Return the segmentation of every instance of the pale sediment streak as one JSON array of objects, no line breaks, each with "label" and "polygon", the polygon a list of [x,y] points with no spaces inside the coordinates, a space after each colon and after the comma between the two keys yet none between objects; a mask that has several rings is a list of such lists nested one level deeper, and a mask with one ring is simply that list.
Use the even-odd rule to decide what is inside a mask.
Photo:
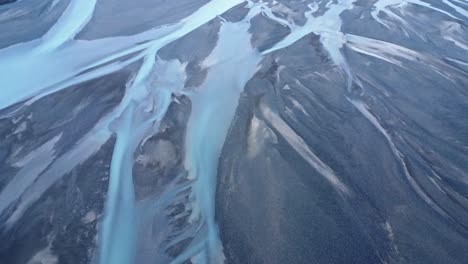
[{"label": "pale sediment streak", "polygon": [[111,135],[109,131],[103,130],[99,123],[94,129],[89,132],[81,139],[76,143],[74,147],[64,154],[55,158],[53,162],[44,170],[32,184],[19,187],[16,191],[22,194],[12,214],[8,218],[5,228],[11,228],[16,221],[20,219],[24,212],[37,200],[56,182],[66,174],[70,172],[74,167],[79,165],[99,150],[102,145],[106,142]]},{"label": "pale sediment streak", "polygon": [[[347,85],[349,90],[354,80],[352,72],[341,50],[346,43],[347,45],[349,39],[369,44],[376,42],[398,48],[399,52],[393,53],[404,57],[409,60],[414,60],[413,56],[421,58],[424,57],[419,54],[397,45],[379,41],[351,35],[341,32],[342,21],[340,16],[344,11],[352,9],[355,1],[353,0],[341,0],[336,3],[331,3],[327,5],[327,11],[322,15],[318,17],[312,16],[315,10],[315,6],[308,6],[311,10],[305,13],[307,20],[303,26],[298,26],[293,23],[282,20],[279,23],[287,23],[292,30],[290,34],[271,48],[261,53],[264,55],[288,47],[310,33],[318,34],[323,45],[333,62],[343,70],[347,77]],[[379,16],[380,11],[392,18],[407,26],[405,21],[394,13],[388,8],[396,6],[402,8],[408,4],[412,4],[427,8],[443,14],[453,19],[458,18],[446,11],[436,7],[426,2],[418,0],[407,0],[403,1],[391,0],[379,0],[374,5],[374,10],[371,11],[371,15],[375,20],[388,28],[391,28]],[[398,65],[402,66],[401,62],[386,56],[382,53],[393,54],[388,48],[385,52],[378,51],[380,47],[375,47],[376,52],[369,52],[368,54]],[[454,9],[459,13],[465,16],[466,11],[462,8],[455,5],[448,0],[444,0],[443,2]],[[465,49],[463,43],[447,36],[447,40],[452,41],[458,46]],[[263,13],[275,21],[279,20],[270,12]],[[440,74],[447,78],[452,78],[436,68],[431,66]],[[360,48],[355,45],[353,47],[357,52]],[[360,49],[360,52],[367,52]]]},{"label": "pale sediment streak", "polygon": [[[428,9],[448,17],[443,23],[457,23],[468,16],[468,11],[454,3],[453,0],[441,0],[448,8],[444,7],[444,9],[438,8],[434,6],[430,3],[419,0],[407,0],[403,1],[393,0],[380,0],[374,3],[371,15],[374,20],[388,29],[393,30],[392,26],[397,26],[409,38],[408,32],[411,32],[423,40],[427,42],[427,36],[421,30],[411,26],[407,19],[410,18],[409,22],[414,19],[420,19],[418,16],[405,12],[408,5],[413,5],[424,9]],[[462,45],[457,45],[461,43],[453,39],[454,43],[458,46],[465,49]],[[388,17],[386,18],[380,15],[384,14]],[[451,42],[452,38],[445,38]],[[441,35],[445,35],[443,31]],[[411,17],[408,15],[414,15]]]},{"label": "pale sediment streak", "polygon": [[[388,28],[390,27],[378,17],[380,12],[387,14],[390,17],[395,18],[401,22],[405,21],[401,19],[389,8],[393,7],[404,8],[406,5],[411,4],[427,8],[442,14],[446,15],[451,18],[456,19],[458,18],[446,11],[439,8],[435,7],[429,3],[419,0],[378,0],[374,5],[374,10],[370,13],[375,20]],[[448,0],[442,0],[445,2]]]},{"label": "pale sediment streak", "polygon": [[420,198],[439,214],[443,217],[447,219],[451,219],[451,217],[438,205],[426,193],[416,181],[409,171],[405,160],[405,156],[401,152],[396,146],[391,137],[386,130],[380,123],[378,119],[370,112],[366,104],[360,101],[354,100],[348,98],[348,101],[370,122],[385,138],[393,154],[397,160],[400,164],[406,178],[412,188]]},{"label": "pale sediment streak", "polygon": [[453,3],[449,0],[442,0],[442,2],[456,11],[456,12],[465,17],[468,17],[468,11],[457,5]]},{"label": "pale sediment streak", "polygon": [[0,195],[0,214],[12,203],[18,199],[23,193],[23,191],[26,187],[31,185],[36,179],[49,165],[55,157],[54,145],[61,139],[61,133],[40,146],[27,155],[21,160],[14,163],[13,166],[21,168],[12,180],[4,188]]},{"label": "pale sediment streak", "polygon": [[268,108],[262,104],[261,111],[264,116],[270,123],[285,139],[294,149],[298,153],[318,172],[341,194],[350,195],[353,193],[349,189],[335,174],[331,168],[327,165],[309,148],[307,143],[279,116]]},{"label": "pale sediment streak", "polygon": [[461,27],[461,25],[457,23],[451,22],[442,22],[440,28],[441,36],[445,39],[451,42],[456,46],[464,50],[468,50],[468,39],[466,39],[465,33]]},{"label": "pale sediment streak", "polygon": [[[403,58],[410,61],[421,60],[425,61],[432,69],[449,80],[453,80],[454,77],[439,68],[443,63],[438,61],[433,58],[429,58],[414,51],[395,44],[354,35],[341,32],[342,21],[340,16],[344,11],[352,9],[355,1],[353,0],[341,0],[336,3],[329,4],[324,14],[318,17],[312,16],[315,10],[314,6],[308,6],[311,10],[305,13],[307,20],[304,26],[298,26],[291,22],[281,21],[283,23],[288,23],[293,32],[269,49],[263,52],[262,55],[266,55],[275,51],[288,47],[310,33],[318,34],[323,45],[333,62],[343,70],[347,77],[347,85],[349,90],[353,81],[357,81],[354,77],[345,57],[341,52],[341,50],[345,44],[358,52],[378,58],[399,66],[404,67],[401,61],[395,58]],[[454,19],[458,19],[446,11],[433,6],[431,4],[418,0],[407,0],[402,2],[395,0],[379,0],[374,4],[374,8],[371,12],[372,17],[378,22],[389,28],[387,24],[379,18],[379,12],[384,12],[392,18],[397,20],[406,25],[405,21],[390,10],[389,7],[397,6],[402,8],[409,3],[424,7],[446,15]],[[448,40],[451,41],[460,48],[465,49],[466,45],[452,34],[444,37]],[[278,20],[272,13],[264,11],[264,14],[274,20]],[[456,9],[459,13],[463,14],[463,12]],[[453,8],[449,3],[445,3]]]},{"label": "pale sediment streak", "polygon": [[[387,62],[406,69],[407,67],[403,64],[404,60],[416,63],[421,63],[449,81],[452,82],[458,77],[459,77],[465,74],[463,72],[433,56],[415,51],[405,47],[392,43],[388,42],[364,37],[350,34],[346,34],[347,42],[347,47],[359,53],[367,55]],[[446,71],[448,67],[453,71]]]}]

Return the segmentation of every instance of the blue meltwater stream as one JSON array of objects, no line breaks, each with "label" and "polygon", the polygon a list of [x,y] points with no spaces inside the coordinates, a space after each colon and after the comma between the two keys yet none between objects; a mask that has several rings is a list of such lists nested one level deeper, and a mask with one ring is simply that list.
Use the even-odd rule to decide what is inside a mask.
[{"label": "blue meltwater stream", "polygon": [[[238,23],[222,23],[218,42],[214,50],[206,59],[202,66],[209,69],[205,82],[191,93],[192,111],[188,127],[186,146],[187,151],[185,164],[190,176],[193,180],[193,218],[201,221],[206,226],[206,231],[199,235],[200,244],[188,248],[174,264],[199,255],[199,263],[219,263],[223,259],[222,248],[215,223],[214,202],[217,166],[220,153],[242,89],[254,73],[261,56],[251,47],[248,21]],[[172,92],[179,90],[183,87],[151,87],[152,75],[158,75],[158,69],[155,61],[157,50],[167,44],[182,37],[230,8],[236,1],[225,1],[221,5],[219,1],[208,4],[184,20],[181,27],[163,38],[145,51],[145,60],[132,84],[130,84],[121,106],[120,116],[116,115],[115,130],[117,137],[111,168],[111,176],[102,231],[101,247],[99,260],[101,264],[132,264],[136,254],[137,234],[134,190],[132,172],[133,153],[136,146],[143,138],[153,123],[157,123],[161,120],[168,108]],[[151,97],[158,102],[148,114],[150,119],[141,118],[145,111],[141,105],[149,104]],[[164,79],[170,76],[158,76]],[[171,70],[164,74],[172,74]]]},{"label": "blue meltwater stream", "polygon": [[[138,236],[137,227],[139,213],[136,205],[132,171],[135,148],[159,125],[171,102],[171,95],[182,91],[185,78],[185,65],[175,61],[173,70],[161,70],[163,63],[157,56],[158,50],[170,43],[179,39],[244,1],[240,0],[212,0],[186,18],[174,24],[164,26],[131,36],[114,37],[90,41],[73,39],[88,22],[94,13],[96,0],[82,1],[72,0],[58,21],[42,38],[19,44],[0,50],[4,63],[0,64],[0,86],[6,87],[0,100],[0,110],[26,99],[33,101],[81,82],[102,76],[122,69],[132,63],[143,61],[134,79],[129,81],[124,97],[118,107],[98,122],[90,134],[85,136],[83,141],[92,143],[98,133],[102,137],[86,155],[82,155],[79,148],[70,150],[70,157],[60,167],[71,167],[82,162],[94,152],[115,132],[116,138],[110,172],[110,180],[104,217],[100,230],[98,259],[100,264],[134,264],[137,252]],[[255,73],[262,56],[290,45],[310,32],[323,33],[322,40],[326,45],[329,31],[339,31],[341,24],[314,19],[308,13],[306,26],[300,27],[274,16],[266,4],[249,2],[247,6],[250,10],[244,20],[234,23],[222,20],[217,43],[210,55],[203,61],[202,68],[207,69],[207,76],[203,83],[188,93],[192,106],[185,142],[185,166],[192,181],[192,214],[190,219],[202,224],[203,229],[195,235],[194,243],[172,261],[180,264],[189,259],[196,263],[222,263],[224,258],[218,228],[215,222],[215,193],[218,162],[223,145],[238,104],[239,97],[248,81]],[[261,54],[251,46],[250,21],[259,12],[293,29],[291,34],[269,50]],[[44,178],[45,183],[28,199],[23,199],[15,216],[19,215],[53,183],[53,179]],[[337,16],[354,1],[342,1],[330,7],[329,16]],[[338,46],[327,45],[336,63],[343,65]],[[173,80],[176,74],[183,75],[180,80],[155,86],[154,79]],[[0,204],[0,212],[10,204]],[[17,74],[34,77],[23,78]],[[24,194],[25,187],[17,193]],[[39,68],[43,74],[35,74]]]},{"label": "blue meltwater stream", "polygon": [[206,59],[204,66],[210,68],[206,80],[191,97],[192,103],[192,111],[188,126],[186,145],[187,154],[185,165],[189,172],[190,177],[194,179],[194,192],[196,203],[195,210],[206,224],[208,233],[206,237],[205,246],[206,251],[201,254],[202,263],[222,263],[222,247],[219,239],[217,227],[215,223],[215,192],[218,161],[230,124],[235,112],[240,94],[247,82],[254,74],[261,57],[252,47],[250,43],[249,25],[246,21],[237,23],[223,23],[220,31],[217,45],[210,56]]}]

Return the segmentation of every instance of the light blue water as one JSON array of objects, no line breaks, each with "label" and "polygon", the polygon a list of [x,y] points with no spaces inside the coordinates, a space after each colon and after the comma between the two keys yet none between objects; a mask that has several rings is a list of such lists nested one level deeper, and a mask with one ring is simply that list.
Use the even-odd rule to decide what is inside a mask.
[{"label": "light blue water", "polygon": [[192,113],[189,121],[186,144],[187,153],[186,160],[186,167],[189,171],[191,177],[195,179],[194,191],[198,216],[206,223],[207,231],[205,252],[205,258],[200,258],[200,263],[222,263],[223,256],[222,249],[215,220],[215,195],[218,160],[229,128],[237,107],[239,96],[247,82],[254,74],[261,57],[251,46],[249,30],[250,24],[244,22],[234,23],[223,23],[219,35],[219,40],[211,55],[206,60],[204,65],[210,68],[206,80],[191,97],[192,103]]},{"label": "light blue water", "polygon": [[117,264],[132,263],[134,258],[135,250],[136,221],[135,218],[135,198],[132,175],[133,157],[132,131],[133,127],[132,119],[135,111],[135,104],[131,104],[124,112],[122,117],[117,125],[117,140],[114,149],[111,166],[109,185],[107,196],[106,211],[106,216],[104,217],[102,229],[100,263],[113,263]]},{"label": "light blue water", "polygon": [[[117,140],[113,154],[109,188],[106,205],[106,211],[102,230],[100,254],[99,260],[101,264],[125,264],[134,263],[136,251],[137,237],[136,217],[132,171],[134,147],[144,138],[146,133],[153,123],[157,123],[163,118],[170,104],[172,92],[182,89],[184,82],[171,80],[176,78],[181,65],[169,64],[162,70],[158,77],[159,66],[156,60],[157,51],[167,44],[182,37],[212,19],[218,14],[228,10],[231,6],[219,1],[213,1],[182,21],[182,26],[173,32],[153,42],[152,46],[145,51],[145,59],[138,73],[126,93],[119,108],[124,110],[117,111],[115,115],[118,124],[116,128]],[[214,226],[214,209],[207,209],[208,226]],[[214,193],[214,186],[209,185],[205,186],[210,193]],[[214,198],[210,196],[201,198],[202,202]],[[228,4],[235,5],[238,1],[228,1]],[[209,229],[210,236],[217,237],[215,234],[211,234],[213,229]],[[208,169],[209,176],[214,173]],[[154,82],[155,75],[159,81]],[[210,157],[209,162],[213,162]]]}]

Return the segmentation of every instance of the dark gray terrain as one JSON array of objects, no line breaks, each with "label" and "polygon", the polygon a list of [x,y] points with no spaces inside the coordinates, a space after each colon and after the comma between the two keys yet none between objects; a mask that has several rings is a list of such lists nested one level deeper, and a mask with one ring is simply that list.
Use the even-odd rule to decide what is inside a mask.
[{"label": "dark gray terrain", "polygon": [[0,264],[379,264],[468,264],[468,0],[287,0],[246,1],[240,0],[17,0],[0,1]]}]

